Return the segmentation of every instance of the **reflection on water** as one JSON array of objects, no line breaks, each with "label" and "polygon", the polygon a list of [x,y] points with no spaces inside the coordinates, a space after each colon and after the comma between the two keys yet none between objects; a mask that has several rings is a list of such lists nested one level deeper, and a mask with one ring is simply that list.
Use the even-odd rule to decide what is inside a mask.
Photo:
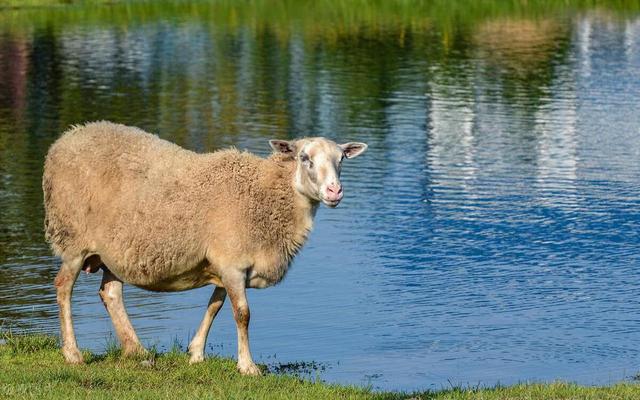
[{"label": "reflection on water", "polygon": [[[449,382],[467,384],[565,379],[586,383],[611,383],[638,372],[640,257],[640,130],[640,19],[629,11],[625,17],[601,11],[519,13],[461,19],[455,28],[438,7],[385,20],[388,9],[370,13],[371,21],[342,17],[333,25],[324,23],[335,15],[320,8],[317,22],[268,13],[261,19],[240,6],[237,21],[206,19],[197,8],[142,18],[135,13],[123,22],[101,14],[78,18],[76,7],[50,20],[30,10],[29,18],[16,17],[0,37],[0,325],[55,333],[59,326],[52,282],[59,264],[42,241],[41,163],[48,146],[71,124],[87,120],[106,119],[136,125],[192,149],[207,152],[230,144],[266,155],[268,138],[318,135],[369,142],[370,151],[345,169],[346,199],[337,210],[320,209],[312,238],[282,286],[251,293],[253,350],[260,362],[305,360],[330,365],[322,377],[331,381],[372,384],[382,388],[440,388]],[[126,294],[132,320],[146,343],[169,346],[175,338],[186,344],[198,325],[211,289],[161,295],[128,287]],[[103,349],[112,329],[97,295],[100,276],[82,275],[74,292],[74,312],[80,346]],[[227,305],[215,323],[209,342],[211,353],[235,355],[235,328]]]}]

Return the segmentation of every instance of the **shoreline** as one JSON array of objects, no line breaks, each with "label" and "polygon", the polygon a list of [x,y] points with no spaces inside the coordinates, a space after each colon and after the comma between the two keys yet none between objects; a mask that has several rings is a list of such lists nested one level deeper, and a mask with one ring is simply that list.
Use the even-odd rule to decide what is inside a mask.
[{"label": "shoreline", "polygon": [[615,399],[640,398],[640,384],[633,382],[623,382],[608,386],[584,386],[563,382],[522,384],[484,388],[460,387],[436,391],[402,392],[376,391],[371,388],[324,383],[319,379],[311,380],[295,374],[273,373],[273,369],[263,365],[264,377],[242,376],[235,371],[235,361],[229,358],[210,357],[200,364],[188,365],[188,354],[177,349],[158,354],[153,348],[146,359],[121,359],[119,349],[114,346],[101,355],[83,351],[85,365],[68,365],[64,363],[56,337],[41,335],[17,335],[4,333],[0,345],[0,398],[40,398],[63,399],[101,398],[136,399],[142,398],[191,399],[213,398],[290,399],[506,399]]}]

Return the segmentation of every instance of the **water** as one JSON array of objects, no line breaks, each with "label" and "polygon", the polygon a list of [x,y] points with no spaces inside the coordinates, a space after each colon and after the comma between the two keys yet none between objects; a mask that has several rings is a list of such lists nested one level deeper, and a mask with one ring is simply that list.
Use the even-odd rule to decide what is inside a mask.
[{"label": "water", "polygon": [[[345,199],[337,210],[320,208],[312,237],[281,286],[250,292],[252,350],[258,362],[315,361],[327,368],[319,377],[332,382],[367,384],[383,389],[438,389],[452,384],[487,385],[562,379],[588,384],[607,384],[630,378],[640,370],[640,97],[640,19],[636,8],[612,10],[531,5],[527,8],[448,9],[439,2],[410,11],[411,2],[370,5],[356,15],[325,0],[312,13],[290,1],[275,11],[258,1],[255,9],[225,4],[142,3],[130,7],[38,9],[6,12],[0,22],[0,325],[31,331],[58,332],[53,280],[59,265],[43,241],[41,179],[43,155],[59,133],[78,121],[105,119],[135,125],[197,151],[210,151],[231,145],[267,155],[269,139],[321,134],[341,141],[358,140],[369,143],[369,152],[344,167]],[[145,343],[166,348],[176,341],[185,347],[198,325],[212,289],[162,295],[126,287],[125,296],[134,325]],[[113,333],[97,294],[100,275],[81,275],[74,291],[74,316],[80,346],[101,351]],[[235,356],[235,328],[228,303],[215,321],[208,343],[208,353]]]}]

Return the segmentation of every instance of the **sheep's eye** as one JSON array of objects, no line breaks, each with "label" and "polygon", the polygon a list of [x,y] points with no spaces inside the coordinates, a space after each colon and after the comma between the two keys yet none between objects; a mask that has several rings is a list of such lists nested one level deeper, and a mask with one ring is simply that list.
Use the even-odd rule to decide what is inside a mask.
[{"label": "sheep's eye", "polygon": [[300,156],[300,160],[310,168],[314,167],[313,166],[313,162],[310,159],[308,155],[305,153],[301,153]]}]

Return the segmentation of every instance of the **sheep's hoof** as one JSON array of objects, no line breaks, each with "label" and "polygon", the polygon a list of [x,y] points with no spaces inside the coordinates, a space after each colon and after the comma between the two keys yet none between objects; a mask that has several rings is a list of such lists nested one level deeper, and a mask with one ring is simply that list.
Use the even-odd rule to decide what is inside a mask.
[{"label": "sheep's hoof", "polygon": [[197,354],[195,353],[190,355],[189,364],[194,364],[199,363],[204,361],[204,355],[201,353]]},{"label": "sheep's hoof", "polygon": [[62,348],[62,352],[65,359],[66,363],[74,365],[79,365],[84,363],[83,357],[79,350],[76,348],[70,349],[66,348]]},{"label": "sheep's hoof", "polygon": [[258,367],[252,362],[248,362],[250,363],[238,363],[237,368],[239,372],[243,375],[255,376],[259,376],[263,374],[262,373]]}]

